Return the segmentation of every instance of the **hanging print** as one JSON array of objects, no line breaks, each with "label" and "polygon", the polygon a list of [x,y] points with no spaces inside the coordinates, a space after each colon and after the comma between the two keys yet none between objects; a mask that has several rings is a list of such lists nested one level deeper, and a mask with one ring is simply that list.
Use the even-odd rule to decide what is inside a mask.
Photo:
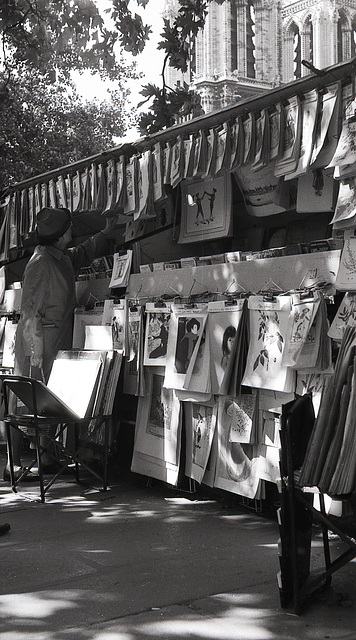
[{"label": "hanging print", "polygon": [[165,377],[164,385],[169,388],[183,389],[189,366],[191,367],[193,373],[207,317],[207,307],[203,305],[196,305],[192,308],[184,305],[173,305],[169,331],[167,354]]},{"label": "hanging print", "polygon": [[166,362],[169,330],[169,325],[171,314],[169,307],[165,305],[160,306],[154,303],[146,303],[146,327],[144,351],[144,365],[165,366]]},{"label": "hanging print", "polygon": [[189,402],[185,402],[184,407],[186,438],[186,465],[185,472],[187,476],[201,483],[206,469],[209,457],[216,424],[217,405],[215,403],[211,404],[202,404]]},{"label": "hanging print", "polygon": [[231,231],[231,188],[230,175],[213,178],[207,178],[203,180],[189,181],[184,180],[182,183],[182,213],[179,242],[181,244],[218,238],[229,236]]},{"label": "hanging print", "polygon": [[208,304],[208,308],[209,318],[207,331],[209,332],[211,356],[211,389],[212,393],[218,394],[226,371],[230,356],[231,351],[242,314],[244,300],[235,300],[233,301],[224,301],[212,302]]},{"label": "hanging print", "polygon": [[250,296],[248,303],[248,307],[250,311],[250,342],[245,373],[242,384],[248,386],[288,392],[293,387],[294,376],[292,371],[282,363],[290,312],[291,304],[289,296],[280,296],[271,301],[264,300],[263,296]]}]

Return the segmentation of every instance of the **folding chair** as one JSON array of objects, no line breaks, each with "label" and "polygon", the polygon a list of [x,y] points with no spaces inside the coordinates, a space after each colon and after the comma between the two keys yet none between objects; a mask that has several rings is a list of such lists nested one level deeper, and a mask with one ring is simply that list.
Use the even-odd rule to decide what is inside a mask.
[{"label": "folding chair", "polygon": [[[88,424],[93,417],[80,418],[41,382],[31,377],[1,374],[0,379],[2,383],[2,390],[4,401],[4,419],[9,457],[10,475],[12,490],[17,493],[17,486],[37,462],[38,470],[41,501],[45,503],[45,494],[56,480],[69,466],[74,464],[75,480],[80,481],[79,472],[80,466],[103,483],[103,490],[107,490],[107,445],[103,458],[103,476],[78,457],[79,441],[79,426]],[[34,439],[36,457],[24,471],[19,478],[15,480],[12,450],[11,429],[13,428]],[[53,442],[59,450],[61,459],[60,468],[45,484],[41,455],[46,451],[49,456],[58,462],[57,458],[48,449]],[[9,413],[9,392],[14,393],[30,412],[19,414]],[[74,428],[74,451],[70,450],[64,443],[63,433],[67,427]],[[107,443],[107,420],[105,420],[105,443]],[[44,435],[46,439],[46,445],[42,444],[43,440]]]}]

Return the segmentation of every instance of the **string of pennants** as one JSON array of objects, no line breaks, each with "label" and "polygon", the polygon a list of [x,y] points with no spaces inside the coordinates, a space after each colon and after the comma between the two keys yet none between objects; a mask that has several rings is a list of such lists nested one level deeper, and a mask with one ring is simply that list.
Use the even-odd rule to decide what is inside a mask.
[{"label": "string of pennants", "polygon": [[[45,206],[66,207],[74,214],[91,211],[111,215],[118,215],[122,224],[156,217],[155,205],[166,197],[166,184],[175,189],[182,180],[209,179],[228,173],[233,173],[242,191],[248,213],[252,215],[269,215],[291,208],[291,184],[300,179],[303,190],[310,184],[315,195],[321,195],[326,180],[343,181],[356,174],[356,157],[354,141],[355,123],[354,83],[343,85],[340,80],[331,85],[289,98],[257,113],[242,114],[209,129],[201,129],[195,133],[179,135],[167,142],[147,141],[147,149],[129,157],[117,150],[117,156],[104,161],[92,161],[83,168],[45,179],[24,188],[14,188],[1,205],[3,212],[0,233],[0,260],[8,260],[8,250],[21,248],[23,240],[34,230],[38,211]],[[295,200],[294,207],[297,211],[334,210],[336,201],[334,189],[329,210],[319,197],[320,209],[316,198],[312,204]]]}]

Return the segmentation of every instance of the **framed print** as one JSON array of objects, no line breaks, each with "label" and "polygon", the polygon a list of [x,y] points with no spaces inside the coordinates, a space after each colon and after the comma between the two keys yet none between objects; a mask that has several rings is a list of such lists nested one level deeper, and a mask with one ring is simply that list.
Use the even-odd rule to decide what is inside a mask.
[{"label": "framed print", "polygon": [[182,211],[180,233],[178,243],[181,244],[225,237],[229,236],[231,232],[231,209],[232,205],[231,190],[231,179],[229,174],[203,180],[197,180],[193,182],[183,181],[181,186],[182,192]]}]

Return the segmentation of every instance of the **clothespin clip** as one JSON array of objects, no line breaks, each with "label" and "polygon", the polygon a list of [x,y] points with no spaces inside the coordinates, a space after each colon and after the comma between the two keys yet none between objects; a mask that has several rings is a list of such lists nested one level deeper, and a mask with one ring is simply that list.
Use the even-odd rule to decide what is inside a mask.
[{"label": "clothespin clip", "polygon": [[268,282],[262,288],[259,293],[263,295],[264,302],[265,301],[269,302],[273,302],[276,300],[276,296],[279,294],[283,293],[283,289],[270,278]]}]

